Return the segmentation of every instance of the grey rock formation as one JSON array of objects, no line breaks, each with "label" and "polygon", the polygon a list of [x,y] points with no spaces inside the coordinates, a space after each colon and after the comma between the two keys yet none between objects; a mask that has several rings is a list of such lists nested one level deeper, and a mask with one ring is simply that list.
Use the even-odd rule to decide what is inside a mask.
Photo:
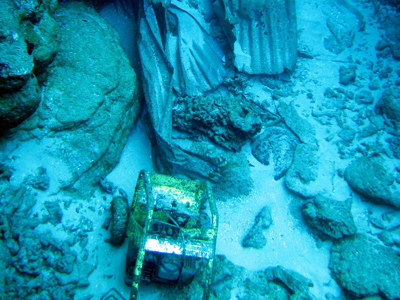
[{"label": "grey rock formation", "polygon": [[239,151],[246,142],[261,130],[261,121],[259,108],[250,101],[241,97],[188,97],[184,98],[180,97],[174,101],[174,106],[172,110],[172,124],[176,129],[188,132],[196,135],[203,134],[210,138],[216,143],[230,150]]},{"label": "grey rock formation", "polygon": [[[58,182],[54,185],[73,192],[78,190],[84,194],[90,194],[100,178],[106,176],[117,163],[139,110],[139,101],[140,95],[136,76],[119,42],[119,38],[115,30],[92,9],[81,3],[63,3],[58,8],[55,21],[62,23],[60,48],[51,64],[46,67],[48,75],[42,93],[41,105],[34,114],[15,129],[13,137],[15,141],[33,139],[38,142],[38,148],[51,144],[43,154],[43,167],[57,173]],[[13,143],[12,139],[2,141],[4,143]],[[52,162],[58,165],[58,169],[54,169]]]},{"label": "grey rock formation", "polygon": [[352,199],[348,199],[344,201],[339,201],[325,197],[319,194],[315,199],[305,204],[302,209],[302,213],[305,220],[308,225],[324,235],[327,235],[332,238],[339,239],[347,235],[356,234],[357,230],[351,212]]},{"label": "grey rock formation", "polygon": [[366,199],[377,204],[390,205],[397,207],[400,207],[400,194],[395,187],[396,184],[394,180],[394,176],[387,169],[382,158],[374,156],[376,157],[362,157],[354,161],[346,168],[345,175],[345,179],[352,189]]},{"label": "grey rock formation", "polygon": [[357,234],[339,240],[335,240],[331,252],[330,267],[332,275],[339,285],[353,298],[362,298],[372,296],[382,296],[386,299],[400,299],[400,259],[395,251],[388,247],[384,246],[378,241],[364,234]]},{"label": "grey rock formation", "polygon": [[299,141],[297,137],[290,131],[282,127],[273,126],[275,127],[268,127],[259,135],[255,137],[251,145],[253,155],[259,162],[265,165],[270,165],[270,155],[272,155],[272,159],[274,163],[274,179],[278,180],[284,176],[291,165],[293,161],[294,152]]},{"label": "grey rock formation", "polygon": [[294,0],[285,1],[279,0],[267,1],[253,1],[241,0],[237,1],[227,0],[217,0],[219,7],[217,11],[225,30],[228,34],[228,39],[234,54],[234,64],[239,71],[251,74],[278,74],[284,72],[286,69],[293,70],[297,59],[297,34],[295,4]]},{"label": "grey rock formation", "polygon": [[375,107],[375,112],[384,115],[386,115],[388,118],[398,122],[400,121],[400,89],[398,88],[393,88],[391,89],[387,89],[382,93],[382,97],[381,98],[378,102]]},{"label": "grey rock formation", "polygon": [[263,230],[267,229],[272,225],[272,220],[271,209],[266,205],[257,215],[255,219],[255,223],[243,240],[242,245],[243,247],[247,248],[251,247],[257,249],[261,249],[266,245],[267,241],[263,234]]}]

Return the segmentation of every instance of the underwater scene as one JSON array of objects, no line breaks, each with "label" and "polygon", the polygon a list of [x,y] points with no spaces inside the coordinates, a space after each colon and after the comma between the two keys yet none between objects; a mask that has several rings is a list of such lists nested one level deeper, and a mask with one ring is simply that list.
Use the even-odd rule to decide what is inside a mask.
[{"label": "underwater scene", "polygon": [[0,0],[0,300],[18,299],[37,300],[175,300],[273,300],[388,300],[400,299],[400,0]]}]

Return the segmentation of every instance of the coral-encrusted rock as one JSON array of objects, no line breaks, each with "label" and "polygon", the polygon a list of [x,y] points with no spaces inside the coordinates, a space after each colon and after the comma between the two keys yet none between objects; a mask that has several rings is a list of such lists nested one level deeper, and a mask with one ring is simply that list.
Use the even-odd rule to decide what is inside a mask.
[{"label": "coral-encrusted rock", "polygon": [[386,299],[400,299],[400,259],[396,252],[392,249],[383,245],[378,241],[363,234],[358,234],[338,240],[335,240],[331,251],[330,267],[333,277],[341,287],[351,295],[351,299],[357,299],[372,296],[382,296]]},{"label": "coral-encrusted rock", "polygon": [[400,208],[400,193],[396,187],[396,183],[392,174],[388,171],[383,159],[379,157],[363,157],[354,161],[346,168],[345,175],[345,179],[352,189],[366,199],[377,204],[390,205]]}]

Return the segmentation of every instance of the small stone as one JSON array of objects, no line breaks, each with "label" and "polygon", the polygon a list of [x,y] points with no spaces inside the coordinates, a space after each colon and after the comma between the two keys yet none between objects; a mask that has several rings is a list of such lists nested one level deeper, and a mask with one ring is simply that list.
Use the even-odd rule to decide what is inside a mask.
[{"label": "small stone", "polygon": [[353,82],[355,82],[356,76],[356,67],[352,66],[351,66],[348,68],[341,66],[339,70],[339,75],[340,79],[339,82],[344,85],[348,85]]},{"label": "small stone", "polygon": [[354,140],[356,133],[356,131],[354,129],[350,128],[345,128],[340,131],[339,131],[338,135],[342,140],[346,142],[350,142]]},{"label": "small stone", "polygon": [[372,80],[369,84],[368,86],[370,90],[378,90],[380,87],[380,81],[378,80]]},{"label": "small stone", "polygon": [[369,104],[373,103],[374,99],[371,92],[367,90],[363,90],[359,92],[356,97],[356,102],[359,104]]}]

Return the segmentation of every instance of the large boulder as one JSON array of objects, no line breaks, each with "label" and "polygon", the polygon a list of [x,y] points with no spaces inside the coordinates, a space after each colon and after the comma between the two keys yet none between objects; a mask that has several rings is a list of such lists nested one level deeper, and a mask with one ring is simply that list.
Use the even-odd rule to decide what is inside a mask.
[{"label": "large boulder", "polygon": [[[3,143],[16,143],[20,141],[37,140],[29,146],[30,155],[37,153],[42,164],[37,166],[46,168],[50,178],[57,178],[58,182],[54,186],[71,191],[79,190],[85,194],[90,193],[101,177],[105,177],[116,165],[139,110],[139,101],[140,95],[136,76],[119,42],[119,37],[114,28],[101,18],[95,10],[81,3],[64,3],[59,6],[55,15],[56,21],[61,25],[61,41],[60,48],[51,64],[46,67],[47,77],[41,96],[41,104],[34,114],[13,130],[13,136],[4,138]],[[20,164],[30,159],[25,155],[21,155]]]},{"label": "large boulder", "polygon": [[302,211],[303,216],[307,224],[324,235],[337,239],[342,238],[343,236],[355,234],[357,231],[351,212],[352,199],[344,201],[339,201],[325,197],[321,195],[317,195],[313,200],[308,202],[303,206]]},{"label": "large boulder", "polygon": [[400,299],[400,258],[394,250],[381,244],[378,240],[372,238],[364,234],[356,234],[339,240],[335,240],[331,252],[331,257],[329,266],[333,277],[341,287],[349,293],[352,299],[356,299],[372,296],[380,296],[386,299]]},{"label": "large boulder", "polygon": [[345,175],[345,179],[351,188],[366,199],[377,204],[390,205],[399,208],[400,206],[400,193],[397,188],[397,184],[392,173],[390,173],[382,157],[362,157],[354,161],[346,168]]}]

